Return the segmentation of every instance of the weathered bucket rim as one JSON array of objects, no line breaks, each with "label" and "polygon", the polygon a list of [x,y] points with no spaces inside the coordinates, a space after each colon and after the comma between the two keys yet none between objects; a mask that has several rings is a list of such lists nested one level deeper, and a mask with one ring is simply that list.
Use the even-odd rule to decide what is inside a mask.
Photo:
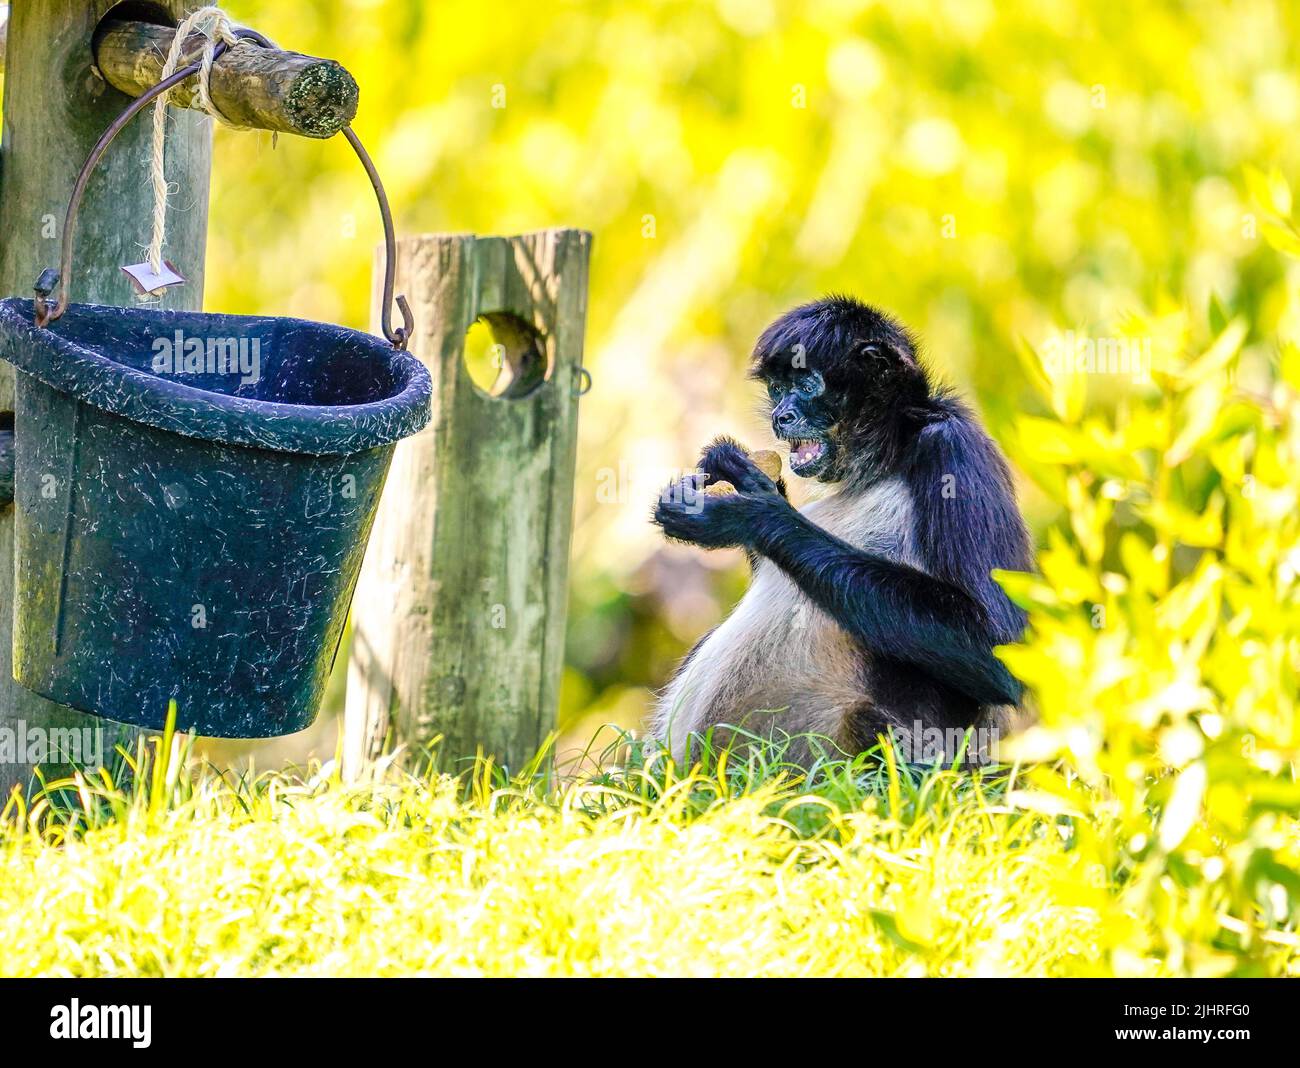
[{"label": "weathered bucket rim", "polygon": [[66,317],[42,329],[33,323],[33,301],[12,296],[0,301],[0,357],[48,386],[102,410],[162,430],[217,443],[312,455],[346,455],[390,444],[421,430],[431,419],[432,379],[426,367],[408,352],[397,350],[381,338],[335,325],[294,318],[146,309],[163,333],[198,316],[227,323],[270,324],[320,335],[322,342],[364,344],[391,368],[397,392],[375,401],[349,405],[317,405],[276,402],[229,395],[162,378],[121,363],[59,335],[58,326],[82,315],[108,311],[143,314],[147,311],[91,304],[69,304]]}]

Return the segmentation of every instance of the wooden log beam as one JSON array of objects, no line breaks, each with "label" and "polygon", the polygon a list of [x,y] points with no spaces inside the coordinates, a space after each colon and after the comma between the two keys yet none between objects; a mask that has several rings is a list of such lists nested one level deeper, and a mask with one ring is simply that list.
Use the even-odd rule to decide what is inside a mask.
[{"label": "wooden log beam", "polygon": [[[390,736],[418,761],[421,747],[440,734],[439,764],[446,770],[461,772],[480,749],[513,772],[521,771],[555,727],[564,642],[581,368],[591,234],[576,230],[552,230],[518,236],[422,235],[398,241],[397,281],[415,309],[416,329],[409,348],[430,370],[435,383],[431,427],[397,445],[355,598],[342,756],[344,776],[359,778]],[[511,374],[510,384],[491,396],[472,382],[463,357],[467,329],[478,319],[487,321]]]},{"label": "wooden log beam", "polygon": [[[356,114],[359,92],[355,78],[337,62],[245,42],[231,48],[213,63],[210,86],[211,99],[223,116],[233,125],[328,139],[350,123]],[[94,50],[96,66],[109,85],[131,96],[138,96],[156,84],[176,33],[171,27],[140,22],[107,19],[96,35]],[[197,80],[192,78],[171,92],[170,103],[184,108],[199,108]],[[201,57],[202,40],[196,36],[184,49],[185,64]]]},{"label": "wooden log beam", "polygon": [[[211,97],[222,114],[235,125],[318,138],[329,138],[353,121],[358,106],[359,90],[354,77],[336,61],[307,56],[291,51],[262,48],[251,42],[233,48],[213,63]],[[176,33],[170,26],[120,19],[106,19],[99,27],[93,42],[96,70],[110,85],[129,96],[138,96],[156,84]],[[197,83],[192,79],[171,93],[170,102],[177,107],[199,109]],[[8,33],[9,5],[0,3],[0,73],[4,72]],[[185,48],[185,62],[192,62],[202,52],[202,42],[197,39]]]}]

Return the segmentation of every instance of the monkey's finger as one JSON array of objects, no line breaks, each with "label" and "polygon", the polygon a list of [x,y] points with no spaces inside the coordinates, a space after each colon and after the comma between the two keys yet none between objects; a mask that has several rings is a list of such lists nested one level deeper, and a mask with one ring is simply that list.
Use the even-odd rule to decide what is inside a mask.
[{"label": "monkey's finger", "polygon": [[701,527],[701,517],[699,508],[680,504],[668,504],[660,503],[654,512],[653,520],[662,530],[668,538],[687,543],[698,543]]},{"label": "monkey's finger", "polygon": [[713,483],[724,481],[730,483],[738,493],[759,493],[771,491],[771,486],[746,449],[732,439],[718,438],[705,452],[701,458],[700,468],[709,475]]},{"label": "monkey's finger", "polygon": [[726,480],[734,482],[749,461],[745,448],[733,439],[724,436],[715,439],[701,454],[698,466],[700,471],[709,475],[713,481]]}]

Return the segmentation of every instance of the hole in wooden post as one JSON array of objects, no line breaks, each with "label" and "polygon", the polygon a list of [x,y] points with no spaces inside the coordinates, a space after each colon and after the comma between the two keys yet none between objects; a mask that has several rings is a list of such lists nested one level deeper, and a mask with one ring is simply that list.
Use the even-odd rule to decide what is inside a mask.
[{"label": "hole in wooden post", "polygon": [[97,41],[106,24],[111,21],[124,21],[144,23],[174,28],[177,24],[177,20],[173,18],[166,7],[162,3],[145,2],[145,0],[126,0],[111,7],[100,17],[94,36]]},{"label": "hole in wooden post", "polygon": [[466,370],[476,387],[485,394],[496,398],[517,399],[527,396],[537,389],[549,376],[550,370],[541,337],[536,330],[517,316],[509,313],[488,313],[479,317],[468,330],[463,351]]}]

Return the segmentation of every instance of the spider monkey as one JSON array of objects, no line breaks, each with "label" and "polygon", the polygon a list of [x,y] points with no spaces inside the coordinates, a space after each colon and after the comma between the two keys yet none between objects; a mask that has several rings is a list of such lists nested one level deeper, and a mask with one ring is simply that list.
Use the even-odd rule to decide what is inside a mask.
[{"label": "spider monkey", "polygon": [[730,616],[697,643],[658,698],[653,732],[680,755],[688,737],[717,727],[796,736],[821,735],[849,754],[867,749],[892,725],[961,728],[1002,723],[1021,697],[1021,685],[992,653],[994,645],[1020,640],[1026,619],[990,576],[993,569],[1030,570],[1032,555],[1006,460],[971,411],[950,391],[932,384],[912,334],[888,315],[847,296],[832,296],[795,308],[768,327],[754,348],[750,377],[766,385],[773,434],[789,445],[792,474],[830,484],[829,494],[797,511],[788,501],[784,481],[766,476],[735,441],[719,437],[703,451],[698,471],[711,482],[728,481],[737,492],[715,496],[699,492],[696,475],[674,483],[660,496],[652,518],[669,538],[707,548],[744,547],[751,561],[751,585]]}]

